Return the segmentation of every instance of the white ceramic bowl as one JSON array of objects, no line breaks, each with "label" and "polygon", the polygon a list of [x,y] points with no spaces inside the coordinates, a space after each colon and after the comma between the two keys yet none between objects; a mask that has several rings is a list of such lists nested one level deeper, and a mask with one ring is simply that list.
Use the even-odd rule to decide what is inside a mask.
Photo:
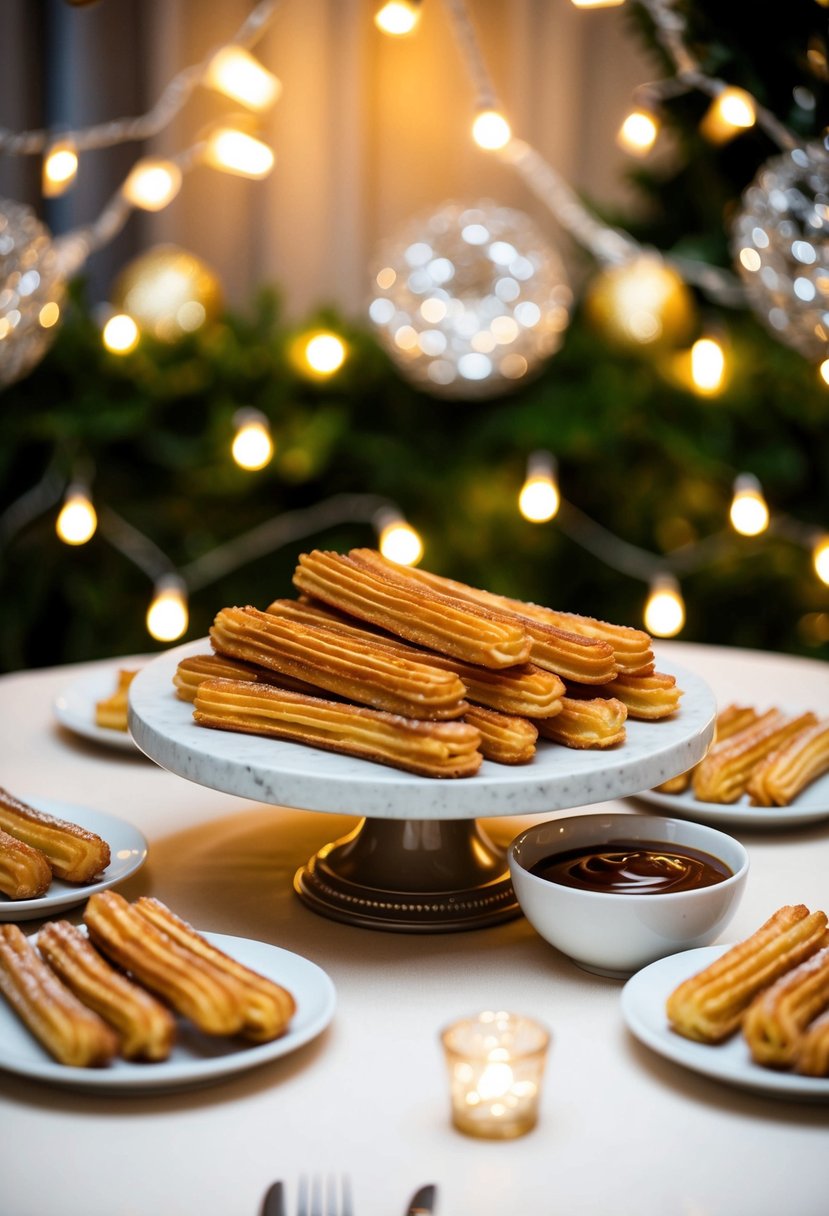
[{"label": "white ceramic bowl", "polygon": [[[729,923],[743,893],[749,867],[748,853],[737,840],[715,829],[693,822],[656,816],[596,813],[561,817],[535,826],[519,834],[509,847],[508,856],[513,885],[522,910],[538,934],[585,969],[616,978],[624,978],[658,958],[711,943]],[[572,849],[605,844],[612,840],[649,841],[698,849],[722,860],[733,872],[731,877],[713,885],[682,892],[642,894],[616,893],[578,889],[555,883],[530,873],[532,867],[550,855]]]}]

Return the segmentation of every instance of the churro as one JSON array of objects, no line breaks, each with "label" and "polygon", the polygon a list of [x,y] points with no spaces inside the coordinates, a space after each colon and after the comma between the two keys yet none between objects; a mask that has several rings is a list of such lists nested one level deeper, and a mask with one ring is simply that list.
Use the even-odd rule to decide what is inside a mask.
[{"label": "churro", "polygon": [[0,788],[0,829],[45,854],[53,875],[70,883],[89,883],[110,864],[110,848],[100,836],[77,825],[28,806],[6,791]]},{"label": "churro", "polygon": [[[754,708],[731,704],[719,713],[716,720],[713,745],[722,742],[751,725],[759,716]],[[689,787],[694,769],[692,768],[655,787],[657,792],[668,794],[677,794],[685,792]]]},{"label": "churro", "polygon": [[178,664],[173,677],[173,683],[179,699],[192,703],[200,683],[207,679],[231,679],[257,683],[273,683],[283,687],[312,694],[318,691],[312,684],[256,665],[217,654],[204,654],[183,659]]},{"label": "churro", "polygon": [[576,749],[604,749],[625,742],[627,710],[621,701],[612,698],[576,699],[567,696],[562,699],[562,711],[553,718],[535,721],[540,737]]},{"label": "churro", "polygon": [[122,669],[118,672],[115,692],[110,696],[96,702],[95,709],[95,721],[98,726],[108,729],[118,730],[124,732],[128,731],[128,696],[131,683],[137,673],[136,669]]},{"label": "churro", "polygon": [[80,1002],[60,981],[41,958],[30,942],[15,924],[2,924],[0,928],[0,990],[16,1014],[47,1051],[59,1062],[65,1065],[84,1068],[105,1065],[116,1055],[118,1045],[116,1035],[99,1016]]},{"label": "churro", "polygon": [[795,1070],[800,1074],[818,1077],[829,1077],[829,1011],[814,1020],[806,1029],[800,1037],[795,1055]]},{"label": "churro", "polygon": [[733,803],[744,793],[757,764],[805,728],[816,723],[816,716],[811,712],[788,718],[777,710],[770,710],[749,727],[722,743],[714,746],[695,769],[692,780],[693,795],[699,800],[723,804]]},{"label": "churro", "polygon": [[464,721],[479,731],[480,737],[479,748],[484,758],[502,764],[522,764],[530,762],[535,755],[538,730],[527,718],[504,714],[478,706],[470,705],[464,716]]},{"label": "churro", "polygon": [[795,1061],[803,1031],[813,1019],[829,1008],[829,945],[825,947],[789,971],[756,997],[746,1012],[743,1022],[743,1034],[755,1062],[768,1067],[782,1068],[791,1066]]},{"label": "churro", "polygon": [[[648,675],[635,675],[621,674],[599,688],[590,685],[576,691],[576,695],[597,696],[607,696],[619,700],[626,706],[629,718],[637,720],[660,720],[674,714],[677,710],[683,693],[677,686],[675,677],[665,673],[655,672]],[[573,686],[567,685],[568,695],[573,695]]]},{"label": "churro", "polygon": [[0,830],[0,893],[14,900],[28,900],[42,896],[48,889],[52,880],[52,871],[44,854],[39,850],[32,847]]},{"label": "churro", "polygon": [[829,720],[823,720],[799,732],[779,749],[771,754],[755,768],[747,785],[747,790],[752,804],[760,806],[783,806],[788,804],[810,783],[829,770]]},{"label": "churro", "polygon": [[568,632],[609,643],[613,649],[615,666],[618,672],[632,674],[647,674],[653,670],[654,656],[650,635],[644,631],[627,626],[614,624],[579,614],[558,611],[544,606],[503,596],[494,596],[495,601],[505,608]]}]

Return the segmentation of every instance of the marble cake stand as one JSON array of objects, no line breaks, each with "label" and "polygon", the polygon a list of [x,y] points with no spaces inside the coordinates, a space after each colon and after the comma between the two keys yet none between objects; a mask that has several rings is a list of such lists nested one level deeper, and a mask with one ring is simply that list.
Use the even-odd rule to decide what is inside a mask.
[{"label": "marble cake stand", "polygon": [[627,742],[609,751],[577,751],[542,742],[531,765],[512,767],[485,762],[473,778],[440,780],[422,778],[384,766],[296,744],[200,727],[193,722],[191,705],[176,698],[172,680],[180,659],[211,650],[203,640],[169,650],[147,664],[131,682],[128,722],[137,746],[160,766],[201,785],[277,806],[364,816],[357,828],[343,839],[327,844],[295,874],[294,889],[306,904],[319,914],[364,927],[407,932],[443,932],[488,926],[519,915],[503,850],[490,840],[478,819],[561,810],[639,793],[694,765],[705,753],[713,735],[716,707],[713,692],[696,675],[660,662],[660,670],[674,671],[685,694],[676,718],[653,723],[629,721]]}]

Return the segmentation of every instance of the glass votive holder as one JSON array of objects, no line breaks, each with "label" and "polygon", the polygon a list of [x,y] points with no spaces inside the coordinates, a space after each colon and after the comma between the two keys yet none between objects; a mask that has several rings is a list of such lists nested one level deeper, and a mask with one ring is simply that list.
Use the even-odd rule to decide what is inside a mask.
[{"label": "glass votive holder", "polygon": [[450,1082],[452,1121],[457,1129],[471,1136],[489,1139],[511,1139],[529,1132],[537,1123],[540,1091],[550,1038],[546,1028],[532,1019],[504,1011],[485,1011],[448,1026],[441,1035]]}]

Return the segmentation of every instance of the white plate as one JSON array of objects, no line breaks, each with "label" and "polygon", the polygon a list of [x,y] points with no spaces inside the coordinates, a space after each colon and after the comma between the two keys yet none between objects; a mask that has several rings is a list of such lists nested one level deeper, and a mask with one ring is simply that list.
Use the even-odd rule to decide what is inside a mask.
[{"label": "white plate", "polygon": [[752,1062],[747,1045],[740,1034],[717,1046],[704,1045],[684,1038],[670,1029],[665,1012],[666,999],[681,982],[700,971],[730,948],[727,944],[693,949],[658,960],[638,972],[625,984],[621,995],[622,1011],[625,1022],[637,1039],[662,1056],[686,1068],[734,1086],[763,1092],[776,1097],[823,1102],[829,1100],[829,1078],[815,1078],[764,1068]]},{"label": "white plate", "polygon": [[291,1052],[318,1036],[332,1019],[336,1002],[334,984],[320,967],[301,956],[263,942],[206,932],[206,939],[242,963],[279,983],[293,994],[297,1008],[286,1034],[270,1043],[246,1046],[237,1039],[207,1037],[186,1024],[180,1024],[178,1040],[167,1061],[141,1064],[117,1059],[105,1068],[77,1068],[56,1063],[34,1039],[5,1002],[0,999],[0,1068],[34,1079],[71,1088],[114,1093],[141,1093],[203,1086],[259,1066]]},{"label": "white plate", "polygon": [[721,804],[699,801],[689,793],[670,795],[651,790],[640,793],[637,797],[675,816],[715,826],[723,825],[766,828],[785,828],[806,824],[829,817],[829,773],[805,789],[790,805],[782,807],[761,807],[750,805],[747,794],[733,804]]},{"label": "white plate", "polygon": [[111,747],[134,752],[138,750],[129,732],[99,726],[95,720],[96,703],[113,695],[116,690],[119,670],[130,668],[137,669],[140,661],[125,659],[92,671],[70,683],[53,701],[54,714],[62,725],[76,734]]},{"label": "white plate", "polygon": [[143,835],[132,825],[109,814],[84,807],[36,797],[19,796],[21,800],[36,809],[69,821],[94,832],[106,840],[110,847],[111,861],[100,880],[84,885],[70,884],[54,878],[46,894],[38,898],[29,900],[11,900],[0,894],[0,922],[19,921],[48,917],[84,902],[94,892],[104,890],[129,877],[143,865],[147,855],[147,842]]}]

